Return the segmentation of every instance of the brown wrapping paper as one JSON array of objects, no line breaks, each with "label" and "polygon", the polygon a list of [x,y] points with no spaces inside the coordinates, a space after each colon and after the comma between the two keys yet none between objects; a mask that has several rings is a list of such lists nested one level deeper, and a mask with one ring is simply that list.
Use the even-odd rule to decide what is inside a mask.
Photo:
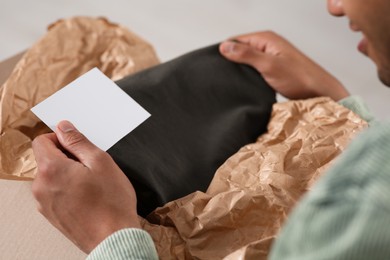
[{"label": "brown wrapping paper", "polygon": [[[273,240],[277,234],[292,208],[300,198],[327,169],[355,135],[368,125],[351,111],[326,98],[304,100],[275,104],[267,133],[259,137],[257,141],[242,148],[219,168],[207,192],[196,192],[157,209],[145,219],[141,219],[144,229],[151,234],[161,259],[266,259]],[[158,63],[155,53],[150,45],[125,29],[104,19],[76,18],[60,21],[51,26],[47,35],[25,54],[1,89],[0,116],[0,178],[13,179],[33,178],[36,167],[35,160],[31,148],[31,140],[38,134],[49,131],[29,110],[33,106],[91,68],[97,66],[109,77],[116,79]]]},{"label": "brown wrapping paper", "polygon": [[259,137],[257,141],[242,148],[218,169],[206,193],[197,192],[167,204],[151,213],[147,218],[148,222],[144,222],[144,228],[152,235],[161,259],[266,259],[273,240],[277,234],[292,208],[300,198],[330,166],[335,158],[340,154],[355,135],[368,125],[352,112],[327,98],[318,98],[302,101],[293,101],[275,104],[267,133]]},{"label": "brown wrapping paper", "polygon": [[159,63],[158,59],[151,45],[123,27],[112,23],[102,18],[96,19],[84,17],[78,17],[71,19],[61,20],[51,25],[47,34],[26,52],[18,63],[8,79],[0,88],[0,179],[30,179],[34,176],[36,169],[35,159],[31,147],[31,141],[37,135],[50,131],[29,109],[92,68],[97,67],[113,80],[119,79],[126,75],[136,72]]}]

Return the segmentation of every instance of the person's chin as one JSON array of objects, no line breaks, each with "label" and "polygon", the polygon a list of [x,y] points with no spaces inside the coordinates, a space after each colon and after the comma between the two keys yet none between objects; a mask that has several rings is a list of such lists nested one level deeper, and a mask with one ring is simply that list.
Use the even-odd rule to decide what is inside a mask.
[{"label": "person's chin", "polygon": [[383,58],[385,56],[383,55],[378,55],[378,52],[373,51],[373,49],[369,48],[367,48],[367,57],[369,57],[375,64],[377,68],[378,77],[381,82],[387,86],[390,87],[390,64],[387,60]]},{"label": "person's chin", "polygon": [[387,86],[390,87],[390,68],[379,68],[378,71],[378,76],[381,82]]}]

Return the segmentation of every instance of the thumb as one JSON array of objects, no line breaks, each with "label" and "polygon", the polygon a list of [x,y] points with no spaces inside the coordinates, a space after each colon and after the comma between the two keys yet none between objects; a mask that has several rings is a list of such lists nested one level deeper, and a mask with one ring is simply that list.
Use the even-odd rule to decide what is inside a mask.
[{"label": "thumb", "polygon": [[255,68],[261,73],[261,63],[265,62],[266,55],[254,47],[247,44],[234,41],[226,41],[221,43],[219,49],[221,54],[226,58],[234,62],[246,64]]},{"label": "thumb", "polygon": [[101,150],[92,143],[81,133],[77,130],[73,124],[66,120],[60,122],[57,126],[56,132],[58,140],[63,148],[73,156],[77,158],[80,162],[87,166],[88,166],[90,161],[93,160],[93,156]]}]

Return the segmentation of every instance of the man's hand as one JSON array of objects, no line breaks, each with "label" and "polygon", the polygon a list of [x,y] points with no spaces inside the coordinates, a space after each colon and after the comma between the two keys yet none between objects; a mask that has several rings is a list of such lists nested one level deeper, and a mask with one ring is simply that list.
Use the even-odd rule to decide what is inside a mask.
[{"label": "man's hand", "polygon": [[290,99],[302,99],[320,96],[328,96],[337,101],[348,96],[348,92],[339,81],[317,64],[301,52],[285,39],[272,32],[260,32],[239,36],[225,42],[220,45],[220,51],[223,56],[232,61],[249,65],[253,67],[262,75],[269,85],[282,95]]},{"label": "man's hand", "polygon": [[37,137],[32,144],[38,167],[38,172],[32,187],[32,191],[38,203],[38,210],[58,229],[82,250],[87,253],[91,251],[109,235],[123,228],[141,228],[136,211],[136,196],[133,187],[127,178],[108,154],[99,149],[78,132],[70,122],[62,121],[57,127],[56,133],[48,134]]}]

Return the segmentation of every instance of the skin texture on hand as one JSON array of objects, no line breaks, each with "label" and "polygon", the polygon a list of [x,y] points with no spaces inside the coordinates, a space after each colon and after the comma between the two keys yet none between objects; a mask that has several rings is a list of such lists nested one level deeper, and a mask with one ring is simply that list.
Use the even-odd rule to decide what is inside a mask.
[{"label": "skin texture on hand", "polygon": [[348,92],[338,80],[301,52],[285,39],[273,32],[265,31],[239,36],[225,42],[220,45],[220,51],[223,56],[232,61],[249,65],[256,69],[264,78],[270,86],[274,88],[277,92],[289,99],[303,99],[321,96],[327,96],[337,101],[350,95]]},{"label": "skin texture on hand", "polygon": [[136,211],[136,196],[132,185],[124,174],[108,154],[98,148],[77,131],[69,121],[61,121],[57,127],[56,132],[39,136],[33,141],[33,148],[38,167],[38,172],[32,186],[32,192],[37,201],[38,210],[46,217],[49,222],[59,230],[82,250],[87,253],[91,251],[102,241],[114,232],[124,228],[141,228]]}]

